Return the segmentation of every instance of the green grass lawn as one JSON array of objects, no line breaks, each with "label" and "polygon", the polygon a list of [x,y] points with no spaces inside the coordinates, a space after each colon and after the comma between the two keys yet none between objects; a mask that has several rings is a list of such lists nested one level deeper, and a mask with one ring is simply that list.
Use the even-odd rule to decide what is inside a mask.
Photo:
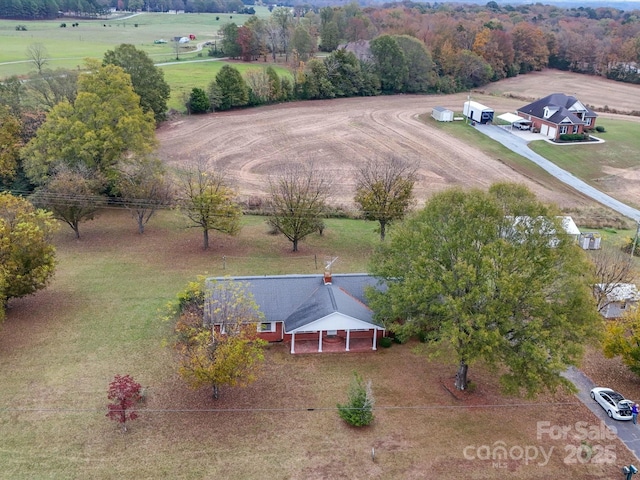
[{"label": "green grass lawn", "polygon": [[603,139],[606,143],[578,145],[555,145],[545,141],[536,141],[529,144],[531,149],[573,174],[591,184],[596,185],[597,180],[604,176],[603,167],[606,166],[623,169],[637,167],[640,163],[640,158],[637,154],[640,150],[640,135],[638,135],[638,124],[616,119],[599,119],[597,124],[605,127],[606,131],[602,133],[595,132],[594,136]]},{"label": "green grass lawn", "polygon": [[573,192],[572,189],[529,160],[519,155],[468,125],[464,121],[444,122],[439,122],[431,118],[430,114],[425,114],[420,117],[422,121],[442,130],[470,145],[472,145],[491,157],[496,159],[528,178],[537,179],[547,185],[555,191],[561,192],[562,191]]},{"label": "green grass lawn", "polygon": [[[180,111],[185,111],[185,103],[184,98],[190,94],[193,88],[201,88],[206,91],[209,85],[226,62],[222,61],[208,61],[206,62],[200,62],[178,63],[160,66],[164,73],[164,78],[171,87],[171,94],[168,103],[168,107]],[[259,70],[265,68],[268,64],[261,62],[247,63],[233,62],[233,67],[239,70],[243,75],[249,70]],[[282,77],[287,76],[291,77],[290,71],[282,66],[274,66],[277,73]],[[195,58],[204,59],[208,58],[204,52],[201,57],[190,57],[189,59]]]},{"label": "green grass lawn", "polygon": [[[28,46],[35,43],[42,43],[47,49],[49,61],[48,68],[75,68],[81,65],[85,57],[102,58],[105,52],[122,43],[129,43],[146,52],[158,63],[175,59],[175,45],[170,42],[174,37],[195,34],[198,39],[190,45],[194,48],[196,42],[216,39],[222,25],[231,22],[241,25],[250,16],[244,15],[210,14],[178,14],[145,13],[128,19],[116,19],[77,20],[63,19],[30,22],[7,20],[0,20],[0,79],[15,75],[24,75],[34,70],[27,53]],[[186,48],[180,51],[180,59],[195,58],[195,54],[186,52]],[[28,31],[19,31],[15,29],[18,24],[26,25]],[[154,45],[154,41],[160,39],[169,40],[167,44]],[[80,23],[78,27],[70,27],[76,21]],[[59,26],[63,23],[67,23],[66,29]]]},{"label": "green grass lawn", "polygon": [[[322,273],[324,258],[337,258],[333,272],[365,272],[370,253],[378,242],[374,223],[355,220],[329,219],[323,236],[313,235],[303,241],[295,255],[285,237],[270,235],[264,217],[245,216],[239,237],[213,236],[209,252],[201,249],[201,231],[187,228],[178,213],[165,210],[150,222],[144,235],[138,235],[135,222],[124,212],[110,209],[81,227],[82,238],[77,242],[69,228],[55,234],[59,263],[52,285],[32,296],[13,301],[0,335],[0,430],[3,436],[0,451],[1,479],[219,478],[237,480],[276,478],[423,478],[426,472],[439,479],[459,479],[472,472],[476,478],[501,480],[506,472],[487,461],[463,457],[468,445],[542,445],[556,449],[546,466],[513,461],[508,468],[512,476],[522,479],[554,478],[566,475],[578,478],[613,478],[634,457],[615,441],[616,464],[565,464],[567,443],[537,438],[536,422],[543,419],[554,425],[571,425],[580,420],[597,425],[597,419],[568,395],[544,396],[534,401],[501,397],[495,374],[473,364],[469,374],[477,389],[470,395],[449,392],[456,366],[448,355],[429,361],[415,342],[369,353],[290,356],[285,344],[268,346],[264,370],[257,382],[246,388],[223,389],[220,400],[212,400],[207,389],[192,391],[177,377],[170,349],[166,345],[172,325],[161,317],[166,302],[198,275],[226,275],[292,273]],[[127,435],[105,417],[106,387],[115,374],[131,374],[148,389],[148,397]],[[355,370],[372,381],[376,403],[374,425],[363,429],[349,428],[339,419],[334,405],[346,400],[347,386]],[[374,447],[377,462],[370,459]]]}]

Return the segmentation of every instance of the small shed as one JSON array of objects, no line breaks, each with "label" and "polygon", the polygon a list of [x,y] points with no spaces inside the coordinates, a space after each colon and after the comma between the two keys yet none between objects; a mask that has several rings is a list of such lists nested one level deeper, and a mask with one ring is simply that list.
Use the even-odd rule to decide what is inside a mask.
[{"label": "small shed", "polygon": [[579,239],[579,244],[583,250],[597,250],[601,248],[601,236],[599,233],[591,232],[587,232],[585,233],[581,233]]},{"label": "small shed", "polygon": [[448,122],[453,121],[454,112],[444,107],[437,106],[432,109],[431,117],[438,121],[444,122]]}]

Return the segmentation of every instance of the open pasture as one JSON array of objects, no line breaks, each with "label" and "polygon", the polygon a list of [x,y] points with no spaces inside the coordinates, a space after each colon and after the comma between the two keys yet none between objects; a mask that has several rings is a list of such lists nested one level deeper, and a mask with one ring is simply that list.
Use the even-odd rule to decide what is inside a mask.
[{"label": "open pasture", "polygon": [[[196,40],[189,43],[187,47],[180,49],[179,58],[183,60],[196,58],[195,50],[197,43],[215,40],[222,25],[231,22],[242,24],[249,15],[227,14],[191,14],[143,13],[132,16],[95,20],[64,18],[54,20],[29,22],[8,20],[0,20],[0,79],[13,75],[23,75],[35,70],[26,52],[30,44],[41,43],[47,48],[50,68],[78,68],[85,57],[102,58],[105,52],[123,43],[129,43],[146,52],[158,63],[175,60],[175,45],[170,41],[174,38],[196,34]],[[18,25],[25,25],[28,31],[18,31],[14,28]],[[153,44],[158,39],[168,40],[166,44]],[[66,28],[60,28],[61,23],[66,23]],[[76,27],[70,26],[75,22],[80,24]],[[202,54],[206,57],[206,46]]]}]

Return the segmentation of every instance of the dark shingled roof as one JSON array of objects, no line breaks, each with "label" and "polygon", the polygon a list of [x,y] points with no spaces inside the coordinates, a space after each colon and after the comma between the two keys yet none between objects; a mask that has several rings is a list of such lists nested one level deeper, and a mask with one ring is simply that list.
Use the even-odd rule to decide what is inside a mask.
[{"label": "dark shingled roof", "polygon": [[559,124],[568,119],[573,124],[586,124],[574,112],[569,109],[577,103],[582,105],[585,117],[597,117],[596,113],[581,103],[575,97],[560,93],[555,93],[522,107],[518,109],[518,112],[544,119],[545,107],[556,109],[556,112],[545,119],[551,122]]},{"label": "dark shingled roof", "polygon": [[332,274],[332,284],[324,284],[323,275],[299,275],[230,277],[208,278],[206,283],[229,281],[233,281],[246,286],[246,290],[251,293],[259,308],[265,317],[265,321],[285,321],[285,331],[289,332],[332,314],[337,313],[380,327],[381,325],[373,320],[373,311],[366,305],[365,290],[369,286],[384,289],[375,278],[366,274]]}]

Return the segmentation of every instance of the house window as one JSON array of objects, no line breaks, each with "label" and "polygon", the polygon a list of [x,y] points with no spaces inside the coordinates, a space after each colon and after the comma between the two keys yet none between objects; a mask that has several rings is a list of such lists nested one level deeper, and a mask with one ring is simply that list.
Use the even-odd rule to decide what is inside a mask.
[{"label": "house window", "polygon": [[263,323],[258,323],[257,327],[257,331],[266,333],[269,332],[274,332],[275,330],[275,322],[261,322]]},{"label": "house window", "polygon": [[592,118],[590,117],[585,119],[586,125],[589,126],[592,124]]},{"label": "house window", "polygon": [[559,133],[562,134],[566,134],[567,132],[567,126],[565,125],[561,125],[559,131],[560,129]]},{"label": "house window", "polygon": [[578,133],[578,128],[580,128],[576,125],[574,125],[573,128],[573,132],[574,134]]}]

